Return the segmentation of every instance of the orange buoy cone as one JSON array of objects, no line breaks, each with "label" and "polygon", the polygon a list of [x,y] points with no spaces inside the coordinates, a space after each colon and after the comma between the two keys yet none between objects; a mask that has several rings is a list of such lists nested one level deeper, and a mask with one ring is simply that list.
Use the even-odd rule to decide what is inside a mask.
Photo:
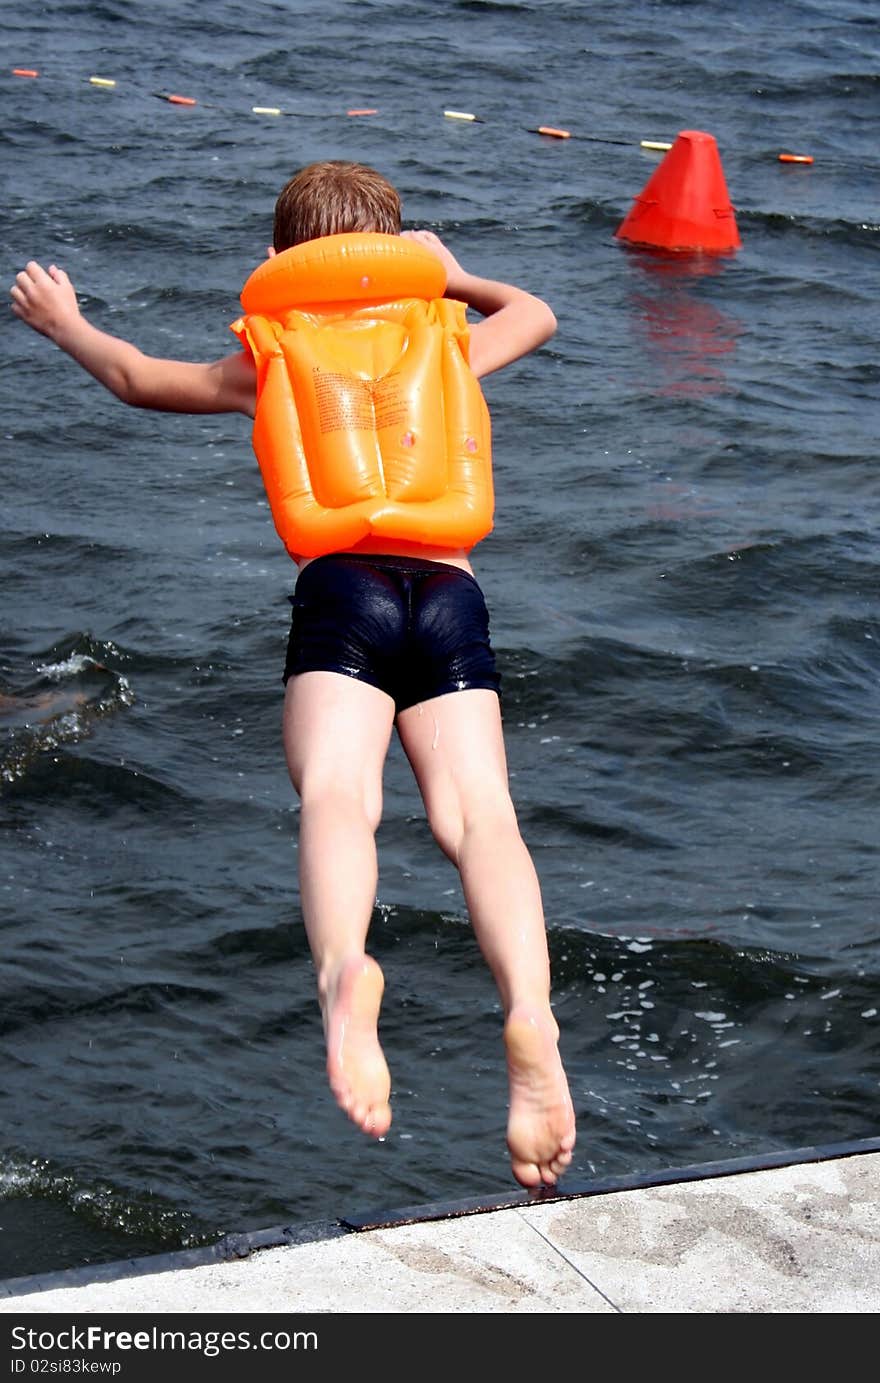
[{"label": "orange buoy cone", "polygon": [[616,237],[634,243],[680,252],[696,251],[723,253],[735,251],[741,244],[715,139],[712,135],[699,131],[682,131],[635,201],[631,211],[615,232]]}]

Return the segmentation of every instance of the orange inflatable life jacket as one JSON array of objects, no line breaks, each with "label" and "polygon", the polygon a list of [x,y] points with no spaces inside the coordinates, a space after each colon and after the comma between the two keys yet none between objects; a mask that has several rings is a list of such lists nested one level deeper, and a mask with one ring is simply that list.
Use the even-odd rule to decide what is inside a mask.
[{"label": "orange inflatable life jacket", "polygon": [[290,554],[296,558],[349,550],[369,538],[403,541],[437,547],[470,548],[492,529],[493,505],[489,414],[479,384],[468,365],[468,328],[465,304],[443,298],[446,280],[442,261],[418,242],[384,234],[360,232],[319,238],[293,247],[262,263],[246,282],[240,298],[246,314],[231,326],[257,366],[257,400],[253,440],[276,527]]}]

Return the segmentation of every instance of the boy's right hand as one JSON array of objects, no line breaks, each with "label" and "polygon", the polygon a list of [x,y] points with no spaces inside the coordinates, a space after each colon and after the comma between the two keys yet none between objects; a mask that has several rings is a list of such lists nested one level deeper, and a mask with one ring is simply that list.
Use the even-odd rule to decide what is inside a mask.
[{"label": "boy's right hand", "polygon": [[50,339],[120,400],[132,406],[168,411],[192,413],[240,412],[253,418],[256,399],[256,374],[252,358],[240,350],[209,364],[149,357],[126,340],[98,330],[81,314],[73,285],[65,272],[52,264],[47,271],[33,260],[17,276],[11,291],[13,313],[31,327]]},{"label": "boy's right hand", "polygon": [[36,261],[30,261],[16,277],[16,282],[10,290],[13,312],[33,329],[54,340],[63,333],[65,327],[81,316],[74,288],[66,272],[52,264],[46,272]]}]

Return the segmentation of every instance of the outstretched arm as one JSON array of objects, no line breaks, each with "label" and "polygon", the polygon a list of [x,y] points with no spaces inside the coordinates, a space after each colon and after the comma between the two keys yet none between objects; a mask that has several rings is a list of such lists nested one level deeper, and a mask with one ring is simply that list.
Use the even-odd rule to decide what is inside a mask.
[{"label": "outstretched arm", "polygon": [[18,275],[11,292],[13,312],[35,330],[49,338],[122,401],[133,406],[164,411],[195,413],[240,412],[254,416],[256,379],[253,362],[244,351],[204,364],[148,357],[127,341],[97,330],[80,312],[73,285],[65,272],[52,264],[47,272],[33,260]]},{"label": "outstretched arm", "polygon": [[432,232],[419,230],[402,233],[405,237],[418,241],[438,255],[447,271],[446,296],[465,302],[485,318],[470,329],[470,366],[476,376],[481,377],[532,351],[549,339],[556,331],[556,318],[549,306],[540,299],[512,285],[479,277],[466,272],[439,238]]}]

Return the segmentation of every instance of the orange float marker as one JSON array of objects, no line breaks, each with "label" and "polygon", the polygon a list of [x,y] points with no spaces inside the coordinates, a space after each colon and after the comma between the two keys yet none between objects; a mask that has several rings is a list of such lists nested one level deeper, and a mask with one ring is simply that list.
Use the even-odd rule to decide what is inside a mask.
[{"label": "orange float marker", "polygon": [[682,131],[635,201],[631,211],[615,232],[616,237],[633,243],[680,252],[728,253],[738,249],[741,244],[715,140],[711,134],[699,131]]},{"label": "orange float marker", "polygon": [[164,98],[170,103],[188,106],[194,106],[198,103],[195,98],[174,94],[170,94]]},{"label": "orange float marker", "polygon": [[571,138],[571,132],[566,130],[548,126],[541,126],[531,132],[547,136],[563,139],[567,139]]},{"label": "orange float marker", "polygon": [[808,165],[813,164],[814,160],[813,156],[805,155],[798,155],[786,153],[780,153],[778,156],[778,161],[783,163]]},{"label": "orange float marker", "polygon": [[39,71],[35,69],[19,68],[12,68],[12,75],[23,78],[37,78],[39,75]]},{"label": "orange float marker", "polygon": [[357,108],[355,109],[349,109],[346,113],[349,117],[364,116],[369,116],[377,114],[378,110],[374,108]]}]

